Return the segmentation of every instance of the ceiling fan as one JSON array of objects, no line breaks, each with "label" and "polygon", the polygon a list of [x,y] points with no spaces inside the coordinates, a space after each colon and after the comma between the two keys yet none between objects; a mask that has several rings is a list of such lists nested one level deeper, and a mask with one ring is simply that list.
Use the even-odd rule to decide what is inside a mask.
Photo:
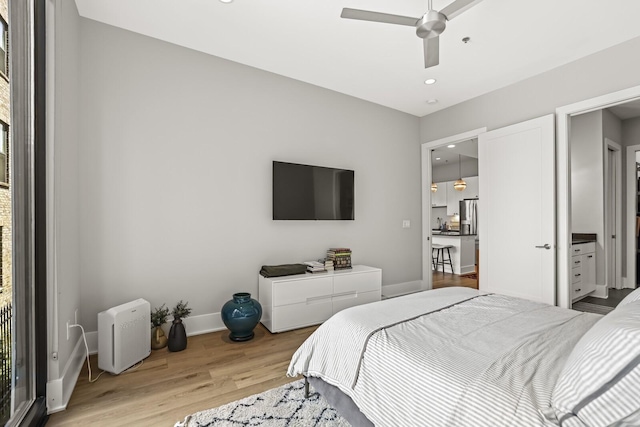
[{"label": "ceiling fan", "polygon": [[446,22],[451,20],[468,9],[480,2],[482,0],[456,0],[451,3],[440,11],[433,10],[432,5],[432,0],[428,0],[428,4],[429,10],[420,18],[409,17],[363,10],[344,8],[341,14],[342,18],[370,21],[415,27],[417,36],[423,39],[424,49],[425,69],[439,64],[439,35],[446,29]]}]

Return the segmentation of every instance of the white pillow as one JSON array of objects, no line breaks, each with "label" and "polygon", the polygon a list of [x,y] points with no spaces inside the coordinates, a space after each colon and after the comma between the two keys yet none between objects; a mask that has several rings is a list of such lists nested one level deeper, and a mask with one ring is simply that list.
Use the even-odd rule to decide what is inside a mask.
[{"label": "white pillow", "polygon": [[640,300],[640,288],[637,288],[629,294],[619,303],[617,307],[620,307],[630,303],[636,301]]},{"label": "white pillow", "polygon": [[553,390],[551,405],[560,423],[579,420],[588,426],[608,426],[624,420],[640,410],[640,333],[640,301],[633,301],[626,304],[611,312],[597,322],[578,342],[570,354]]}]

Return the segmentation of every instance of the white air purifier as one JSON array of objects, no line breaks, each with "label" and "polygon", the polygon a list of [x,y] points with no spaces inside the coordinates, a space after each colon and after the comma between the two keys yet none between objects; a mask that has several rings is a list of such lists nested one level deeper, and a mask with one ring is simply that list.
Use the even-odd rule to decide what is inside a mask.
[{"label": "white air purifier", "polygon": [[103,370],[114,374],[118,374],[134,365],[150,355],[151,345],[150,303],[142,298],[114,307],[102,312],[98,313],[98,367]]}]

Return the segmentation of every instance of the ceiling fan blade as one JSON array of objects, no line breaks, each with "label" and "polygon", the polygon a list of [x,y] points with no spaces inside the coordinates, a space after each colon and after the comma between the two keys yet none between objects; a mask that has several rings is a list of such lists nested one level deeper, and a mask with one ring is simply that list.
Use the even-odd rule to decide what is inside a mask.
[{"label": "ceiling fan blade", "polygon": [[423,41],[424,48],[425,68],[428,68],[439,64],[439,37],[434,37],[430,38],[424,38]]},{"label": "ceiling fan blade", "polygon": [[377,22],[402,25],[415,27],[420,18],[416,18],[383,13],[347,8],[342,9],[341,17],[343,18],[360,20]]},{"label": "ceiling fan blade", "polygon": [[456,0],[441,10],[440,11],[449,21],[477,4],[483,0]]}]

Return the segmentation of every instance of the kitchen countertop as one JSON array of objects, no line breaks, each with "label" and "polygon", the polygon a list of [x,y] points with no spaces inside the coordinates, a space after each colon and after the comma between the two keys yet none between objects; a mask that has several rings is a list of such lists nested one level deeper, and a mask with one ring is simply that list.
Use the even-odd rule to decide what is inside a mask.
[{"label": "kitchen countertop", "polygon": [[597,234],[595,233],[572,233],[572,245],[581,244],[595,242],[597,241]]},{"label": "kitchen countertop", "polygon": [[458,237],[463,236],[461,237],[468,236],[477,236],[474,234],[462,234],[461,235],[459,231],[437,231],[433,230],[432,233],[433,236],[449,236]]}]

